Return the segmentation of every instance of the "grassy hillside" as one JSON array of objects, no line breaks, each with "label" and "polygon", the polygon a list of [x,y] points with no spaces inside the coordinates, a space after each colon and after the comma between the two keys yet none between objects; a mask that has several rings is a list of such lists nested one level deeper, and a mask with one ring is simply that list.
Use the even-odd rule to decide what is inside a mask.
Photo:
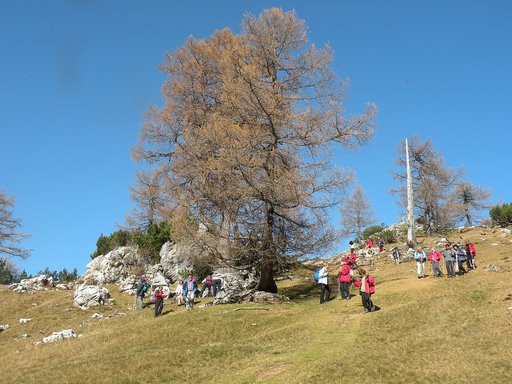
[{"label": "grassy hillside", "polygon": [[[66,383],[173,383],[177,382],[248,383],[260,382],[275,383],[343,382],[375,383],[512,383],[512,309],[512,282],[511,278],[512,244],[509,239],[475,229],[460,235],[475,242],[479,253],[477,261],[479,268],[466,276],[453,279],[416,279],[413,262],[396,266],[382,256],[370,271],[377,281],[377,292],[373,299],[382,310],[364,315],[359,296],[350,301],[333,300],[321,306],[318,302],[319,290],[303,277],[312,275],[308,270],[296,271],[294,280],[280,282],[280,292],[292,296],[292,304],[268,306],[268,310],[233,310],[255,304],[198,308],[189,313],[165,302],[165,316],[154,319],[150,308],[141,313],[129,310],[133,302],[133,297],[119,294],[116,288],[110,289],[117,303],[113,306],[85,311],[72,308],[72,292],[45,292],[22,295],[0,288],[0,324],[9,324],[11,328],[0,334],[1,383],[57,382]],[[31,345],[35,341],[64,328],[71,328],[84,337],[46,345]],[[92,312],[112,314],[117,310],[128,314],[101,319],[90,319]],[[485,272],[483,267],[492,263],[498,265],[504,272]],[[19,317],[32,317],[33,321],[24,325],[18,324]],[[25,333],[30,334],[27,339],[14,341]],[[423,239],[427,245],[435,239]]]}]

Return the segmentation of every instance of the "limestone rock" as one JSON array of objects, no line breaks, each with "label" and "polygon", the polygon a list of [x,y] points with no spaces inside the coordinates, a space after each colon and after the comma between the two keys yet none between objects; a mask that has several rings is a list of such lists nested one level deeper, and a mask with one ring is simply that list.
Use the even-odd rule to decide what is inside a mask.
[{"label": "limestone rock", "polygon": [[248,302],[252,300],[258,282],[255,278],[253,274],[248,271],[242,271],[238,272],[232,272],[220,274],[214,274],[212,279],[220,279],[222,283],[222,288],[217,294],[214,301],[214,305],[223,304]]},{"label": "limestone rock", "polygon": [[20,324],[26,324],[32,320],[32,318],[20,318],[19,321]]},{"label": "limestone rock", "polygon": [[87,270],[81,278],[81,281],[89,285],[100,285],[112,283],[117,283],[128,276],[132,274],[132,269],[138,265],[140,258],[138,257],[136,248],[127,246],[125,247],[118,247],[105,255],[101,255],[93,259],[87,266]]},{"label": "limestone rock", "polygon": [[132,274],[119,282],[119,291],[122,293],[130,293],[128,294],[133,295],[136,293],[136,289],[134,287],[136,286],[138,278]]},{"label": "limestone rock", "polygon": [[168,242],[167,241],[162,247],[160,253],[160,260],[161,272],[166,279],[167,279],[172,283],[176,282],[181,276],[192,269],[192,265],[186,256],[195,250]]},{"label": "limestone rock", "polygon": [[94,313],[91,317],[92,319],[103,318],[104,316],[103,314],[99,313]]},{"label": "limestone rock", "polygon": [[74,338],[77,337],[73,330],[71,329],[66,329],[68,330],[57,331],[59,332],[54,332],[50,335],[42,339],[43,344],[44,343],[49,343],[66,339]]},{"label": "limestone rock", "polygon": [[511,232],[511,230],[507,228],[503,228],[500,230],[500,234],[502,237],[506,237],[510,236]]},{"label": "limestone rock", "polygon": [[256,291],[253,296],[253,300],[252,301],[256,303],[290,303],[290,299],[286,296],[278,294],[271,293],[260,291]]},{"label": "limestone rock", "polygon": [[484,270],[486,272],[502,272],[502,268],[497,265],[493,264],[490,264],[486,266],[485,265]]},{"label": "limestone rock", "polygon": [[15,292],[20,293],[25,293],[31,291],[38,291],[47,290],[53,286],[53,278],[45,275],[40,275],[33,278],[21,280],[20,283],[10,285],[9,288]]},{"label": "limestone rock", "polygon": [[9,325],[7,324],[3,324],[5,325],[0,325],[0,332],[2,332],[8,329],[9,327]]},{"label": "limestone rock", "polygon": [[105,304],[105,300],[112,298],[111,297],[107,288],[92,285],[88,285],[84,283],[79,285],[75,288],[74,297],[74,305],[82,309],[86,309],[92,306],[96,306]]},{"label": "limestone rock", "polygon": [[63,284],[57,284],[55,287],[56,289],[61,290],[69,290],[69,287],[67,285]]}]

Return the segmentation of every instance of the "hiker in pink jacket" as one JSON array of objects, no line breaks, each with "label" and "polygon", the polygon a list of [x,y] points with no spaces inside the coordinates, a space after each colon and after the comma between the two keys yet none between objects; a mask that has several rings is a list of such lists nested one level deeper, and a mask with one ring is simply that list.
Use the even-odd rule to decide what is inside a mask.
[{"label": "hiker in pink jacket", "polygon": [[352,274],[352,270],[348,259],[344,258],[345,263],[340,271],[339,278],[339,279],[341,286],[341,295],[342,299],[347,299],[347,300],[351,299],[349,288],[350,283]]},{"label": "hiker in pink jacket", "polygon": [[467,240],[465,243],[465,247],[467,255],[467,263],[468,269],[472,269],[472,270],[476,269],[475,256],[476,258],[476,249],[474,245],[475,244],[473,244]]},{"label": "hiker in pink jacket", "polygon": [[428,259],[431,263],[432,268],[434,275],[434,277],[442,277],[444,276],[440,268],[440,267],[439,263],[442,257],[440,252],[434,247],[433,247],[429,256]]},{"label": "hiker in pink jacket", "polygon": [[363,306],[365,309],[365,313],[372,312],[378,309],[373,303],[371,299],[371,295],[375,293],[375,282],[372,276],[367,275],[366,271],[360,268],[359,272],[361,279],[354,282],[354,285],[360,288],[360,292],[362,299]]}]

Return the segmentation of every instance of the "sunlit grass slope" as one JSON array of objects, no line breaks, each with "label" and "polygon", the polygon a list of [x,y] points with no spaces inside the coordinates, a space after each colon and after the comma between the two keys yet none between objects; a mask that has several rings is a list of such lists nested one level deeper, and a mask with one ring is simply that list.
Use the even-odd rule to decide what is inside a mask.
[{"label": "sunlit grass slope", "polygon": [[[311,284],[312,271],[294,271],[295,279],[280,282],[280,291],[292,298],[292,304],[270,305],[267,310],[232,310],[243,307],[263,306],[251,304],[198,308],[189,313],[166,302],[163,317],[153,319],[150,307],[141,313],[130,310],[134,298],[117,293],[115,286],[111,290],[117,302],[113,307],[94,308],[84,311],[72,308],[72,292],[45,292],[22,295],[0,288],[0,324],[9,324],[11,328],[0,334],[0,383],[202,383],[310,383],[325,382],[371,383],[512,383],[512,309],[511,250],[511,241],[496,234],[475,229],[462,234],[454,233],[450,237],[473,240],[478,250],[478,269],[463,277],[416,279],[412,261],[396,266],[382,256],[370,271],[377,281],[377,292],[373,300],[382,310],[364,315],[358,295],[347,301],[333,300],[321,306],[318,302],[318,288]],[[84,337],[44,345],[31,345],[53,331],[70,328]],[[128,314],[101,319],[90,319],[92,312],[112,314],[117,310]],[[491,263],[500,267],[504,272],[485,272],[483,267]],[[33,321],[24,325],[17,323],[20,317],[32,317]],[[14,341],[25,333],[30,334],[27,339]],[[421,239],[428,245],[436,239]]]}]

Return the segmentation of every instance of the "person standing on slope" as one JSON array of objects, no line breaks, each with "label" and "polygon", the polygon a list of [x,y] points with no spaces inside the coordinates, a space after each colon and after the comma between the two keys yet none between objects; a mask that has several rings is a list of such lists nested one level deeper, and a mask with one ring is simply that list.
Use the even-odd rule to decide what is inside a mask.
[{"label": "person standing on slope", "polygon": [[443,256],[444,258],[447,271],[448,278],[455,277],[454,268],[454,253],[451,248],[449,243],[445,243],[445,249],[443,252]]},{"label": "person standing on slope", "polygon": [[[318,283],[320,286],[321,291],[320,298],[320,304],[322,304],[326,301],[329,301],[330,297],[330,288],[328,284],[328,270],[324,263],[319,272],[319,276]],[[325,299],[325,293],[327,290],[327,296]]]},{"label": "person standing on slope", "polygon": [[156,289],[154,293],[155,303],[155,317],[157,317],[161,315],[163,308],[165,295],[164,294],[162,285],[161,285],[156,288]]},{"label": "person standing on slope", "polygon": [[475,256],[476,258],[476,249],[474,245],[467,240],[465,244],[466,251],[467,257],[467,263],[468,269],[472,270],[476,269]]},{"label": "person standing on slope", "polygon": [[138,283],[136,287],[136,294],[137,298],[138,308],[142,310],[143,308],[143,299],[146,292],[148,291],[149,287],[149,283],[145,276],[143,274],[140,278]]},{"label": "person standing on slope", "polygon": [[178,283],[174,291],[175,296],[177,304],[177,306],[183,305],[184,300],[183,295],[183,280],[179,278]]},{"label": "person standing on slope", "polygon": [[193,309],[195,295],[195,291],[196,291],[198,287],[196,281],[190,273],[187,279],[183,285],[183,294],[185,298],[186,305],[186,309]]},{"label": "person standing on slope", "polygon": [[351,299],[349,287],[351,279],[352,274],[352,270],[350,265],[349,263],[349,259],[345,258],[343,258],[344,263],[345,263],[340,271],[339,278],[339,279],[341,286],[341,298],[343,299],[347,299],[347,300]]},{"label": "person standing on slope", "polygon": [[423,252],[422,247],[418,247],[413,257],[416,262],[418,279],[419,278],[424,278],[425,276],[425,267],[426,255],[424,251]]},{"label": "person standing on slope", "polygon": [[433,271],[434,277],[442,277],[444,276],[440,268],[439,264],[442,256],[441,255],[439,251],[434,247],[433,247],[430,254],[428,259],[431,263],[431,266]]},{"label": "person standing on slope", "polygon": [[453,247],[456,254],[456,262],[458,266],[458,275],[461,276],[465,275],[467,272],[464,267],[464,263],[467,259],[466,253],[463,247],[462,247],[457,244],[456,243]]},{"label": "person standing on slope", "polygon": [[361,279],[356,281],[353,284],[360,288],[360,292],[362,299],[362,303],[366,313],[375,311],[376,309],[371,299],[371,295],[375,293],[375,282],[372,276],[368,275],[365,270],[360,268],[359,272]]}]

